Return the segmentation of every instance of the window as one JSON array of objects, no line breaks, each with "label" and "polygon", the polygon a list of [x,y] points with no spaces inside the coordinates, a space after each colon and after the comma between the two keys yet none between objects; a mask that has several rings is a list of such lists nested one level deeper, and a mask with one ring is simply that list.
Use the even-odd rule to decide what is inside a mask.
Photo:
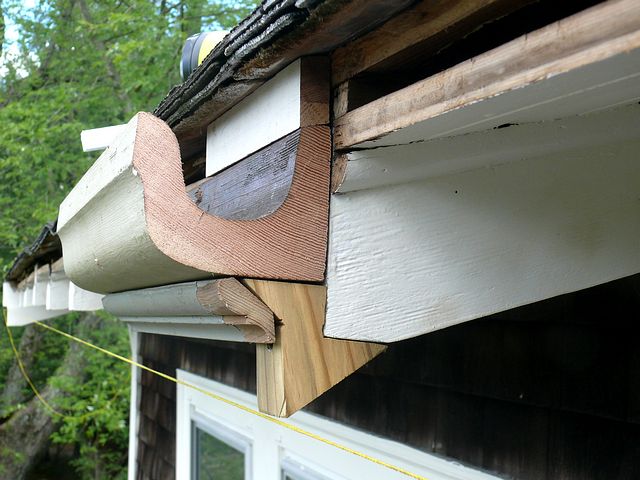
[{"label": "window", "polygon": [[282,470],[281,475],[281,480],[334,480],[319,473],[312,467],[295,461],[290,458],[284,458],[281,463]]},{"label": "window", "polygon": [[[177,390],[177,439],[176,478],[196,480],[355,480],[365,479],[406,480],[406,476],[327,444],[293,431],[233,406],[217,400],[178,383]],[[496,477],[391,441],[350,428],[324,418],[299,411],[285,422],[432,480],[498,480]],[[179,379],[257,411],[256,396],[178,369]]]},{"label": "window", "polygon": [[232,480],[244,480],[249,478],[251,451],[249,442],[236,434],[213,422],[209,419],[194,412],[192,419],[191,449],[192,453],[191,464],[192,480],[215,480],[219,479]]}]

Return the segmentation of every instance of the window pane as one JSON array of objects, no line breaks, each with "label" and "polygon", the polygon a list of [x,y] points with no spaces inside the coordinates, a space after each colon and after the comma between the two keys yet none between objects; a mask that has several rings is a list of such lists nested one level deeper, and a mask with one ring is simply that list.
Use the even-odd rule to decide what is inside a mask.
[{"label": "window pane", "polygon": [[282,469],[281,480],[329,480],[327,477],[312,470],[309,466],[303,465],[291,459],[287,458],[282,461]]},{"label": "window pane", "polygon": [[196,427],[195,430],[195,464],[196,480],[244,480],[245,454],[241,452]]}]

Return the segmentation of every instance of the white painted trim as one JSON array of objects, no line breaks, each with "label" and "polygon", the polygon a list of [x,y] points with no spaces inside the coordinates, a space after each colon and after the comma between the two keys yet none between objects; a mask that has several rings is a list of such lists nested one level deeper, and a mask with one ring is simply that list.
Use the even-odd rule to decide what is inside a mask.
[{"label": "white painted trim", "polygon": [[104,295],[85,290],[79,287],[72,282],[69,282],[69,289],[68,293],[69,297],[68,302],[70,311],[94,311],[103,309],[102,300]]},{"label": "white painted trim", "polygon": [[301,74],[300,61],[298,60],[281,71],[273,78],[253,92],[230,110],[217,119],[208,127],[206,151],[206,176],[211,176],[256,151],[299,128],[300,124],[300,82]]},{"label": "white painted trim", "polygon": [[62,309],[69,310],[69,291],[70,281],[63,272],[51,272],[47,286],[45,306],[48,310]]},{"label": "white painted trim", "polygon": [[44,269],[41,271],[37,264],[34,269],[33,290],[32,305],[37,306],[46,305],[46,293],[49,276],[48,271]]},{"label": "white painted trim", "polygon": [[[128,462],[128,480],[136,480],[137,476],[136,468],[137,464],[139,425],[140,378],[140,371],[138,367],[131,365],[131,387],[129,431]],[[139,357],[138,353],[139,347],[139,336],[138,332],[132,325],[128,326],[131,350],[131,359],[139,363]]]},{"label": "white painted trim", "polygon": [[[639,170],[640,132],[635,140],[576,149],[435,178],[332,196],[327,276],[328,298],[324,334],[330,337],[383,342],[393,342],[530,303],[593,286],[640,272],[638,241],[640,234]],[[601,128],[608,130],[612,127],[604,123]]]},{"label": "white painted trim", "polygon": [[48,310],[43,306],[26,306],[28,307],[12,308],[7,309],[7,324],[10,326],[24,326],[39,321],[57,317],[69,312],[66,310]]},{"label": "white painted trim", "polygon": [[533,159],[578,148],[584,148],[626,141],[640,137],[640,105],[635,103],[606,111],[574,116],[542,122],[528,123],[452,137],[439,138],[416,143],[349,152],[346,156],[348,160],[345,176],[337,192],[343,193],[389,185],[395,185],[463,172],[479,168],[499,165],[528,158]]},{"label": "white painted trim", "polygon": [[44,304],[38,305],[33,305],[33,287],[29,287],[24,290],[20,290],[10,283],[5,281],[3,284],[3,305],[7,310],[7,316],[6,320],[8,326],[23,326],[38,321],[56,317],[68,313],[68,310],[48,310]]},{"label": "white painted trim", "polygon": [[137,130],[138,117],[136,114],[132,119],[121,131],[114,141],[98,158],[63,201],[60,206],[57,227],[58,235],[67,223],[77,215],[92,201],[95,195],[103,190],[117,178],[131,169],[131,165]]},{"label": "white painted trim", "polygon": [[[138,316],[143,322],[145,317],[154,318],[184,317],[192,320],[175,320],[182,323],[202,323],[207,322],[222,323],[222,317],[214,315],[201,304],[197,297],[198,285],[204,285],[211,282],[186,282],[109,294],[104,299],[105,309],[116,316],[133,318]],[[212,317],[207,321],[205,317]]]},{"label": "white painted trim", "polygon": [[21,306],[21,294],[10,282],[4,281],[3,284],[2,306],[6,308],[16,308]]},{"label": "white painted trim", "polygon": [[200,338],[214,340],[240,342],[247,342],[246,338],[243,336],[239,330],[230,325],[214,325],[205,323],[195,324],[185,324],[177,323],[178,317],[156,318],[157,321],[141,321],[140,317],[133,318],[123,317],[118,317],[124,322],[133,327],[140,333],[147,333],[176,336],[191,338]]},{"label": "white painted trim", "polygon": [[[195,410],[191,412],[192,432],[191,438],[192,442],[189,448],[191,452],[191,466],[193,466],[195,457],[194,452],[194,427],[216,438],[230,447],[240,452],[244,455],[245,480],[252,480],[253,476],[252,471],[252,443],[250,439],[236,432],[229,429],[222,424]],[[195,472],[190,472],[189,478],[195,478]]]},{"label": "white painted trim", "polygon": [[115,125],[106,127],[92,129],[86,130],[82,130],[80,135],[83,151],[88,152],[102,150],[106,149],[122,131],[126,125]]},{"label": "white painted trim", "polygon": [[73,311],[93,311],[102,309],[102,295],[80,289],[71,283],[66,277],[62,271],[46,274],[36,268],[32,283],[27,283],[23,289],[18,288],[9,282],[3,282],[3,306],[7,307],[7,322],[9,326],[23,326],[34,322],[57,317]]},{"label": "white painted trim", "polygon": [[[193,411],[205,416],[250,439],[253,444],[253,477],[262,480],[280,480],[282,459],[290,458],[319,469],[319,473],[332,480],[370,479],[405,480],[405,476],[348,453],[284,428],[179,384],[177,388],[177,399],[176,478],[190,479],[190,420]],[[425,453],[402,444],[371,435],[305,412],[297,412],[286,422],[408,470],[432,480],[496,480],[495,476]],[[257,401],[254,395],[178,369],[177,378],[250,408],[257,410]]]}]

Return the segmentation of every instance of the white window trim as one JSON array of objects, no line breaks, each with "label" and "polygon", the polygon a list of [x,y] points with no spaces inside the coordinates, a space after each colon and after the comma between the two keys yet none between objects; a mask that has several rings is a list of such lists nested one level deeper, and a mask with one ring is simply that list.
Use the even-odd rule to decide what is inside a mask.
[{"label": "white window trim", "polygon": [[[191,440],[192,444],[191,449],[191,465],[194,465],[195,455],[195,450],[193,447],[195,436],[195,430],[198,429],[210,435],[238,451],[244,454],[245,466],[244,464],[245,474],[245,480],[249,480],[253,479],[251,470],[252,460],[252,447],[251,440],[229,429],[227,426],[220,422],[202,414],[195,410],[191,412]],[[195,476],[187,478],[195,478]]]},{"label": "white window trim", "polygon": [[[177,399],[176,478],[191,479],[191,423],[194,416],[207,418],[243,438],[250,439],[252,447],[252,478],[259,480],[280,480],[283,464],[301,465],[330,480],[344,480],[368,478],[384,478],[388,480],[406,480],[406,476],[359,457],[280,426],[228,404],[214,399],[194,389],[177,384]],[[284,421],[290,424],[424,477],[430,480],[496,480],[498,477],[438,457],[390,440],[383,439],[306,412],[299,412]],[[182,370],[177,370],[178,379],[191,384],[249,408],[258,410],[256,396]]]}]

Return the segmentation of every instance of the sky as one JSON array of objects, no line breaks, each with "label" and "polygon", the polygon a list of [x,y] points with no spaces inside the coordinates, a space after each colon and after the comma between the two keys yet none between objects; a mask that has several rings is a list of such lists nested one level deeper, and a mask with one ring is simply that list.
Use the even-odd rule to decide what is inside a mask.
[{"label": "sky", "polygon": [[[0,55],[0,79],[7,73],[6,64],[11,58],[16,56],[18,52],[18,48],[16,42],[19,36],[19,32],[16,25],[12,22],[10,18],[5,17],[5,36],[2,55]],[[28,9],[32,9],[35,7],[37,0],[23,0],[22,5]]]}]

